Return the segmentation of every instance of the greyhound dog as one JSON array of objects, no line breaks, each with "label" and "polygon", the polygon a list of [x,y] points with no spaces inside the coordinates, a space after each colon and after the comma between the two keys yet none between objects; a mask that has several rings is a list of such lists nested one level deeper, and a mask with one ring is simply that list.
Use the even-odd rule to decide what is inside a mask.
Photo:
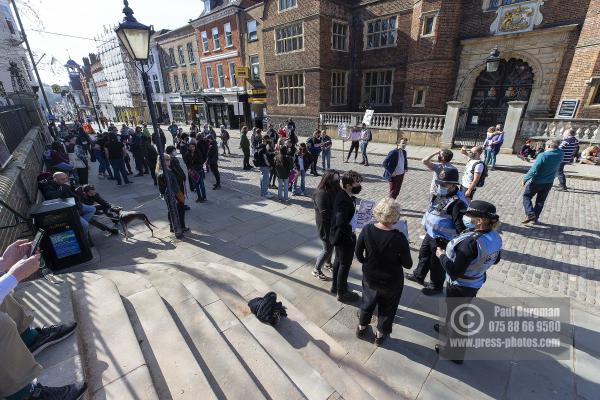
[{"label": "greyhound dog", "polygon": [[152,224],[148,218],[144,213],[136,211],[124,211],[119,207],[113,207],[106,212],[107,217],[114,223],[116,227],[120,226],[122,228],[126,241],[129,237],[128,228],[128,224],[134,221],[138,220],[143,222],[148,228],[151,232],[152,237],[154,236],[152,227],[157,227]]}]

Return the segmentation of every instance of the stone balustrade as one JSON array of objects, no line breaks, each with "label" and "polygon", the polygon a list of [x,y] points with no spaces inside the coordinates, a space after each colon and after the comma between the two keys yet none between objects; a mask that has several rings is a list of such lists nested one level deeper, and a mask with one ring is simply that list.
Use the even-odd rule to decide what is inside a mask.
[{"label": "stone balustrade", "polygon": [[592,119],[564,119],[542,118],[527,118],[522,121],[521,129],[519,133],[520,138],[549,139],[562,139],[564,132],[568,129],[574,129],[577,137],[580,142],[589,143],[600,143],[600,120]]}]

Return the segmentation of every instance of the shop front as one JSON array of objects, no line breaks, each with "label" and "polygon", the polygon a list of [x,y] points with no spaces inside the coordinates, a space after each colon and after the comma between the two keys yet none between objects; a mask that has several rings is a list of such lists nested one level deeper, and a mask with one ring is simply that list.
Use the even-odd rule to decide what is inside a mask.
[{"label": "shop front", "polygon": [[266,88],[258,88],[256,89],[250,89],[247,91],[248,95],[247,101],[250,107],[250,111],[252,122],[252,126],[262,129],[266,129],[268,124],[267,110],[266,105]]},{"label": "shop front", "polygon": [[234,93],[232,94],[205,94],[203,97],[206,109],[206,121],[210,126],[218,127],[222,125],[229,129],[239,129],[249,121],[249,108],[243,98],[245,95]]}]

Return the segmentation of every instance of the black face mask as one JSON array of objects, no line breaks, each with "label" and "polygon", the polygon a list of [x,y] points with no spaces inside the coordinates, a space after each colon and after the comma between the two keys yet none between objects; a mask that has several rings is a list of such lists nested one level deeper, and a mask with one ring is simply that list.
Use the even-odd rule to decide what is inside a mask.
[{"label": "black face mask", "polygon": [[356,195],[360,193],[362,189],[362,187],[363,186],[360,185],[352,187],[351,192]]}]

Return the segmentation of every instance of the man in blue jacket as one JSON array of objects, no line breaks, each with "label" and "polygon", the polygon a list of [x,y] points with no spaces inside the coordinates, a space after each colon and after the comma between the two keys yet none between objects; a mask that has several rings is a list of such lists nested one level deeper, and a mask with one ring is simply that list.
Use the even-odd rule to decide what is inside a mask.
[{"label": "man in blue jacket", "polygon": [[389,197],[395,199],[397,198],[403,182],[404,176],[408,168],[408,163],[406,150],[407,140],[403,138],[397,148],[389,152],[383,162],[384,172],[383,176],[389,183]]},{"label": "man in blue jacket", "polygon": [[[563,150],[559,149],[559,143],[555,140],[547,140],[544,152],[536,157],[534,164],[523,178],[522,184],[525,188],[523,195],[523,202],[526,218],[522,223],[525,224],[532,222],[537,222],[544,206],[545,201],[552,187],[553,182],[563,160],[564,154]],[[531,203],[534,196],[536,197],[535,202],[535,206]]]}]

